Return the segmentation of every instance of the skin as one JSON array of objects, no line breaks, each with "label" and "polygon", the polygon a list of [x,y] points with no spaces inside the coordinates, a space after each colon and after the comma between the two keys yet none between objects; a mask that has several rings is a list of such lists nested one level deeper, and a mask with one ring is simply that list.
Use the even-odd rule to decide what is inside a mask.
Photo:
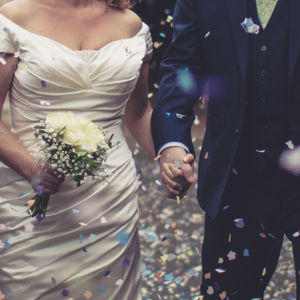
[{"label": "skin", "polygon": [[[108,7],[106,1],[92,0],[16,0],[6,4],[0,8],[0,13],[27,30],[54,40],[66,46],[72,50],[97,50],[115,40],[129,38],[136,35],[141,28],[142,23],[138,16],[129,10],[119,10]],[[39,185],[44,185],[44,192],[50,194],[57,192],[63,180],[55,177],[51,169],[44,171],[35,163],[34,159],[0,119],[0,128],[4,133],[0,135],[0,160],[20,174],[33,185],[35,190],[34,179],[39,175],[40,180]],[[145,151],[154,157],[155,155],[150,123],[152,109],[147,97],[148,91],[148,83],[149,63],[143,63],[137,85],[126,106],[124,120],[132,135]],[[174,198],[178,193],[177,188],[182,196],[187,185],[180,170],[172,167],[166,159],[161,159],[161,163],[167,161],[168,168],[162,178],[166,185],[167,195]],[[7,64],[0,67],[0,113],[2,110],[4,101],[12,81],[18,61],[12,54],[6,57]],[[162,156],[165,157],[167,149]]]}]

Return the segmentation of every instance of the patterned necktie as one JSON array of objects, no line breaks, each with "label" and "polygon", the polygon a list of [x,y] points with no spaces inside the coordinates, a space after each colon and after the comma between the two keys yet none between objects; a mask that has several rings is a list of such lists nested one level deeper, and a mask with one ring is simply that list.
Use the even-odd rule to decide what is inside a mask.
[{"label": "patterned necktie", "polygon": [[264,30],[267,24],[270,19],[273,12],[277,3],[277,0],[256,0],[257,9],[258,13],[259,20],[261,24]]}]

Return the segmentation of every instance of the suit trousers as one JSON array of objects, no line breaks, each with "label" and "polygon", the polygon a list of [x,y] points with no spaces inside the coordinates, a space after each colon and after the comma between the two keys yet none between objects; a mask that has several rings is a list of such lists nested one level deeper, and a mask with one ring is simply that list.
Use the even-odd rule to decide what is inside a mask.
[{"label": "suit trousers", "polygon": [[[297,300],[300,300],[300,176],[295,176],[281,169],[264,153],[258,153],[254,151],[252,155],[248,155],[232,169],[224,194],[221,207],[217,216],[214,220],[207,216],[205,222],[205,233],[202,251],[202,260],[203,270],[201,290],[201,294],[205,300],[223,299],[230,300],[253,300],[263,299],[264,291],[274,272],[278,261],[284,235],[292,242],[296,274],[297,292]],[[278,286],[278,291],[282,287]]]}]

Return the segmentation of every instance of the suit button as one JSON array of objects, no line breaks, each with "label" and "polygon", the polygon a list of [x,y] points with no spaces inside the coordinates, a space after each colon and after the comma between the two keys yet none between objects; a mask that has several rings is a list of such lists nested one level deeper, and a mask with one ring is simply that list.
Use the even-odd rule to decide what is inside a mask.
[{"label": "suit button", "polygon": [[267,51],[267,49],[268,49],[266,45],[262,45],[261,48],[262,53],[263,52]]},{"label": "suit button", "polygon": [[266,70],[262,70],[260,73],[261,78],[262,77],[265,77],[267,73],[267,71]]},{"label": "suit button", "polygon": [[240,132],[240,131],[237,127],[235,130],[236,135],[237,134],[241,133]]}]

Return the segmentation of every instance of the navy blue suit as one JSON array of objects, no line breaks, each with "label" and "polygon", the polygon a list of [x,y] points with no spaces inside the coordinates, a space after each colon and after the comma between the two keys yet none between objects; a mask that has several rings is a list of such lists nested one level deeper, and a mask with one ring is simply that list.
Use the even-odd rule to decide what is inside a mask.
[{"label": "navy blue suit", "polygon": [[262,299],[265,288],[273,274],[278,260],[284,234],[292,241],[294,254],[297,286],[297,300],[300,300],[300,238],[297,238],[300,231],[300,178],[292,175],[279,168],[277,162],[280,154],[286,147],[286,141],[300,144],[300,0],[279,0],[267,27],[256,35],[246,33],[241,24],[246,17],[251,17],[255,24],[259,24],[255,0],[178,0],[175,8],[173,40],[161,64],[161,79],[159,93],[159,102],[152,115],[152,131],[156,151],[169,142],[179,142],[187,146],[194,154],[190,131],[194,120],[193,107],[207,82],[209,87],[209,95],[206,130],[199,161],[198,188],[198,202],[206,213],[205,235],[202,251],[202,262],[203,268],[201,294],[207,299],[245,300]]},{"label": "navy blue suit", "polygon": [[[248,37],[240,24],[247,15],[247,0],[178,0],[174,14],[174,29],[173,40],[161,64],[161,80],[159,94],[159,103],[153,114],[152,121],[152,129],[156,151],[167,142],[176,141],[184,143],[193,153],[190,131],[194,118],[192,107],[201,94],[202,89],[207,81],[209,82],[209,100],[207,116],[206,133],[200,156],[198,183],[198,199],[201,206],[210,216],[216,217],[239,142],[244,119],[247,100],[246,90],[247,86],[248,51]],[[300,42],[298,35],[300,31],[300,1],[291,0],[290,14],[289,59],[288,65],[290,89],[289,91],[290,99],[296,99],[300,93],[298,81],[300,72],[300,66],[296,64],[299,58]],[[192,73],[196,83],[195,87],[188,92],[184,93],[177,83],[178,70],[188,70]],[[176,112],[187,116],[181,119],[176,117]],[[300,117],[295,125],[300,133]],[[295,104],[300,114],[300,100]],[[204,159],[207,152],[210,159]],[[171,113],[169,117],[165,113]]]}]

